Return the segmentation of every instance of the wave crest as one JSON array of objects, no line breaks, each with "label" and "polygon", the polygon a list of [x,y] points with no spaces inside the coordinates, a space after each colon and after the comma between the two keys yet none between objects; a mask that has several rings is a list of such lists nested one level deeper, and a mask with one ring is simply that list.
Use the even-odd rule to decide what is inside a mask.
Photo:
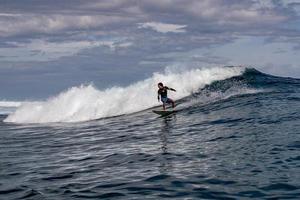
[{"label": "wave crest", "polygon": [[13,113],[8,116],[4,121],[18,123],[37,123],[60,122],[75,122],[84,121],[127,114],[143,110],[159,105],[156,99],[157,91],[157,83],[162,82],[166,85],[177,89],[176,93],[170,93],[170,97],[177,100],[188,96],[214,81],[221,80],[240,75],[244,72],[245,68],[239,67],[216,67],[210,68],[192,69],[179,72],[168,70],[164,73],[156,73],[150,78],[135,83],[126,87],[114,87],[103,90],[98,90],[92,85],[82,85],[78,87],[73,87],[65,91],[54,97],[42,102],[28,102],[24,103]]}]

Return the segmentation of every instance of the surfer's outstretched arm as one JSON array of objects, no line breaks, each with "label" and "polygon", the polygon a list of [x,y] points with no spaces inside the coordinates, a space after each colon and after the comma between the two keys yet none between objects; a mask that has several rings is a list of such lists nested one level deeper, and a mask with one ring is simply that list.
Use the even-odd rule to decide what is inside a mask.
[{"label": "surfer's outstretched arm", "polygon": [[166,89],[176,92],[176,90],[172,88],[166,86]]}]

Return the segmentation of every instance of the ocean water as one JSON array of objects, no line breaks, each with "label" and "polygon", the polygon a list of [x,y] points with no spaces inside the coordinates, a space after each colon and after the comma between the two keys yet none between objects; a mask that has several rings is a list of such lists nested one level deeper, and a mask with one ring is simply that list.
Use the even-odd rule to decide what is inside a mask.
[{"label": "ocean water", "polygon": [[[300,79],[277,77],[262,73],[254,69],[243,69],[235,67],[228,68],[198,69],[175,73],[155,74],[148,79],[124,88],[116,87],[101,91],[90,85],[71,88],[54,97],[42,102],[8,103],[2,102],[2,113],[0,117],[0,199],[152,199],[300,199]],[[155,82],[163,79],[168,85],[177,89],[177,93],[169,93],[176,100],[178,112],[165,117],[160,117],[152,112],[153,107],[157,106]],[[5,108],[15,106],[14,110]]]}]

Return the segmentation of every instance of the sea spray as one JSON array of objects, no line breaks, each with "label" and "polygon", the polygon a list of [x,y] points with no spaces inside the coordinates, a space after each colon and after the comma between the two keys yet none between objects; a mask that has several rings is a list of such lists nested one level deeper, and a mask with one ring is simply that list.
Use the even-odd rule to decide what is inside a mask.
[{"label": "sea spray", "polygon": [[157,83],[162,81],[165,85],[176,88],[177,92],[169,93],[170,97],[177,100],[190,95],[206,85],[218,80],[223,80],[231,77],[240,75],[244,72],[244,68],[240,67],[216,67],[212,68],[208,68],[192,69],[178,72],[167,69],[164,73],[154,73],[153,76],[142,81],[139,81],[126,87],[114,87],[103,90],[99,90],[92,85],[82,85],[78,87],[74,87],[62,92],[58,95],[50,98],[42,102],[30,102],[24,103],[13,113],[8,116],[4,121],[18,123],[38,123],[61,122],[75,122],[84,121],[132,113],[156,106],[160,104],[156,99],[157,93]]},{"label": "sea spray", "polygon": [[18,107],[22,104],[22,102],[14,101],[1,100],[0,103],[0,115],[6,115],[14,112],[17,108]]}]

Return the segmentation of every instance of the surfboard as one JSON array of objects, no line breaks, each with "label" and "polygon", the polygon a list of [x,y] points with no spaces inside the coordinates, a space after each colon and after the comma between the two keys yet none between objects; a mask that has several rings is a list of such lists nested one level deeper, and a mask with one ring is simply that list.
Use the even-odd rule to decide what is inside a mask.
[{"label": "surfboard", "polygon": [[178,111],[174,110],[152,110],[152,112],[154,112],[156,114],[163,116],[169,115]]}]

